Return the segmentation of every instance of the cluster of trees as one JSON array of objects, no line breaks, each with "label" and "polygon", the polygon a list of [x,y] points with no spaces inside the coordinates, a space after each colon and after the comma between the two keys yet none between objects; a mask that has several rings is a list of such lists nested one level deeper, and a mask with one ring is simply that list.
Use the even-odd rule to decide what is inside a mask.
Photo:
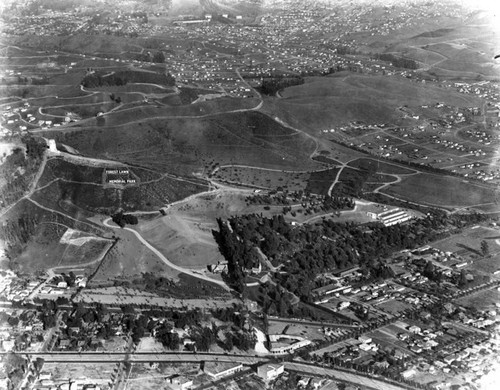
[{"label": "cluster of trees", "polygon": [[14,202],[20,198],[29,187],[32,178],[40,164],[44,153],[47,148],[45,141],[39,137],[26,136],[21,139],[26,147],[26,153],[23,152],[23,149],[18,147],[14,149],[12,154],[6,156],[4,163],[0,167],[0,177],[4,178],[5,182],[0,191],[0,206],[6,206]]},{"label": "cluster of trees", "polygon": [[185,345],[186,349],[200,351],[208,351],[213,344],[217,343],[226,350],[231,350],[235,347],[245,351],[254,347],[256,341],[253,333],[249,333],[241,330],[245,318],[238,314],[240,312],[234,312],[235,308],[226,308],[222,309],[216,309],[213,313],[216,318],[223,318],[223,322],[233,320],[237,330],[226,329],[224,332],[222,327],[218,327],[212,322],[210,326],[206,326],[200,325],[203,317],[199,311],[189,311],[182,313],[182,317],[187,317],[186,325],[179,321],[180,318],[173,319],[173,325],[169,322],[165,321],[156,328],[155,333],[156,339],[169,349],[174,350],[179,349],[181,340],[173,328],[182,328],[189,325],[190,329],[189,338],[192,342]]},{"label": "cluster of trees", "polygon": [[289,213],[295,214],[291,205],[291,202],[300,202],[306,214],[310,213],[325,212],[340,210],[345,210],[354,208],[355,204],[354,199],[350,197],[336,196],[331,196],[327,195],[318,197],[314,195],[307,195],[304,197],[302,193],[299,196],[296,192],[291,194],[286,191],[274,194],[256,194],[249,196],[245,199],[248,204],[273,205],[283,205],[283,214],[285,215]]},{"label": "cluster of trees", "polygon": [[119,104],[121,103],[121,97],[119,96],[117,96],[113,93],[109,95],[110,99],[115,102]]},{"label": "cluster of trees", "polygon": [[321,207],[323,211],[341,210],[354,209],[355,205],[354,199],[350,197],[332,196],[327,195],[322,199],[322,203]]},{"label": "cluster of trees", "polygon": [[440,238],[449,233],[454,228],[460,228],[473,221],[484,220],[484,216],[462,216],[454,215],[448,216],[444,213],[436,211],[425,218],[416,220],[409,224],[400,224],[387,227],[377,223],[368,224],[362,227],[352,223],[340,224],[327,219],[312,225],[307,224],[293,227],[285,221],[282,215],[267,218],[254,214],[231,217],[228,221],[217,220],[219,229],[214,235],[222,253],[228,261],[228,272],[225,276],[229,284],[239,291],[243,290],[246,270],[259,260],[255,253],[255,248],[259,247],[274,265],[283,264],[283,273],[276,273],[275,277],[281,286],[308,302],[311,290],[319,286],[315,276],[326,271],[339,270],[356,265],[361,266],[364,272],[378,278],[385,278],[393,276],[391,270],[382,260],[398,250],[415,248]]},{"label": "cluster of trees", "polygon": [[159,84],[169,86],[174,86],[176,81],[174,77],[169,73],[159,73],[147,72],[129,71],[125,70],[106,75],[104,75],[96,72],[87,74],[82,80],[81,83],[85,88],[96,88],[104,86],[123,86],[128,84],[126,83],[148,83]]},{"label": "cluster of trees", "polygon": [[167,348],[171,350],[179,350],[180,340],[178,333],[174,332],[172,326],[167,322],[165,322],[156,329],[155,338],[160,342]]},{"label": "cluster of trees", "polygon": [[118,225],[122,228],[126,226],[126,224],[134,225],[138,224],[138,220],[137,217],[131,214],[125,214],[121,211],[111,216],[112,217],[112,221]]},{"label": "cluster of trees", "polygon": [[34,234],[38,225],[38,217],[24,213],[20,215],[17,219],[10,219],[4,222],[0,227],[0,240],[7,244],[6,251],[7,256],[12,259],[15,258],[18,253],[20,253],[25,244],[27,243]]},{"label": "cluster of trees", "polygon": [[275,76],[275,77],[263,79],[262,84],[259,89],[262,94],[269,95],[274,95],[279,91],[290,86],[301,85],[305,82],[304,78],[299,76],[295,77],[281,77]]},{"label": "cluster of trees", "polygon": [[164,63],[165,63],[165,56],[164,52],[159,50],[153,54],[149,52],[137,54],[135,59],[142,62]]},{"label": "cluster of trees", "polygon": [[229,332],[224,333],[225,340],[222,344],[222,346],[225,350],[230,351],[234,348],[241,349],[239,350],[247,351],[254,348],[256,343],[256,339],[254,333],[243,332],[239,331],[235,332],[227,331]]},{"label": "cluster of trees", "polygon": [[247,310],[243,306],[239,306],[222,308],[212,310],[213,317],[221,321],[226,322],[230,322],[239,329],[243,328],[245,321],[244,311]]},{"label": "cluster of trees", "polygon": [[375,59],[379,59],[383,61],[390,62],[393,66],[401,68],[412,69],[418,69],[418,65],[416,61],[409,59],[397,57],[392,54],[383,53],[381,54],[377,54],[375,55]]}]

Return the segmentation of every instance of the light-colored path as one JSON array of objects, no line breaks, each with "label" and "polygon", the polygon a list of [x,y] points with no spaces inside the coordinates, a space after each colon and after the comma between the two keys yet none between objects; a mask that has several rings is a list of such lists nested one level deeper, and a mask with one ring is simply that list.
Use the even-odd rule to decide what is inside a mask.
[{"label": "light-colored path", "polygon": [[[132,232],[136,236],[139,241],[154,253],[168,266],[180,272],[202,280],[216,284],[228,291],[231,289],[222,281],[213,279],[192,270],[181,267],[175,264],[170,261],[158,250],[150,244],[147,240],[143,238],[141,234],[135,230],[130,228],[125,227],[122,229]],[[111,223],[110,224],[111,218],[107,218],[103,223],[105,226],[116,229],[119,229],[120,227]]]}]

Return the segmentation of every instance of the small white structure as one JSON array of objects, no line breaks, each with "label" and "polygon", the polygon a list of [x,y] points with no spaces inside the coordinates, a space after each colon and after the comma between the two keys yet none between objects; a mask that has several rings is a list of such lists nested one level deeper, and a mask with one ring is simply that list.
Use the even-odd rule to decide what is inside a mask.
[{"label": "small white structure", "polygon": [[53,139],[49,139],[48,142],[49,150],[51,153],[60,154],[60,153],[57,148],[56,143],[57,142]]},{"label": "small white structure", "polygon": [[176,377],[168,379],[167,381],[170,388],[174,390],[187,390],[193,387],[193,380],[188,378],[184,376],[176,376]]},{"label": "small white structure", "polygon": [[410,378],[416,374],[416,372],[414,368],[406,370],[402,372],[401,371],[401,375],[406,379]]},{"label": "small white structure", "polygon": [[211,377],[216,380],[229,376],[239,371],[243,370],[243,364],[239,363],[240,364],[224,363],[219,363],[207,362],[204,368],[204,372]]}]

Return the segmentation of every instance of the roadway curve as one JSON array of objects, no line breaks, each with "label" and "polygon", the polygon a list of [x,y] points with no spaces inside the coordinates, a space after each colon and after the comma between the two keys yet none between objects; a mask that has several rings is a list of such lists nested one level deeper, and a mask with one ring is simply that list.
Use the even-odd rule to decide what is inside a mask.
[{"label": "roadway curve", "polygon": [[[179,272],[184,273],[196,278],[209,282],[216,284],[221,287],[228,291],[231,291],[229,287],[222,281],[217,280],[213,279],[189,269],[184,268],[177,265],[168,260],[163,254],[150,244],[147,240],[143,238],[141,234],[135,230],[130,228],[124,227],[123,229],[131,232],[137,237],[139,241],[143,244],[160,258],[167,266],[172,268]],[[116,229],[120,228],[120,227],[110,223],[111,218],[107,218],[103,223],[107,227]]]}]

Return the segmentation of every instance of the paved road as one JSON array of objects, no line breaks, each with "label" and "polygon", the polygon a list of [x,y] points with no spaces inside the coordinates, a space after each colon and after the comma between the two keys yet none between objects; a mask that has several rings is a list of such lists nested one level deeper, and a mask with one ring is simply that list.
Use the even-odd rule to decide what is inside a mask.
[{"label": "paved road", "polygon": [[294,362],[285,362],[285,369],[322,377],[329,377],[367,387],[378,390],[393,390],[412,389],[412,387],[403,385],[392,384],[375,378],[369,378],[352,373],[329,368],[325,368],[317,366],[308,365]]}]

